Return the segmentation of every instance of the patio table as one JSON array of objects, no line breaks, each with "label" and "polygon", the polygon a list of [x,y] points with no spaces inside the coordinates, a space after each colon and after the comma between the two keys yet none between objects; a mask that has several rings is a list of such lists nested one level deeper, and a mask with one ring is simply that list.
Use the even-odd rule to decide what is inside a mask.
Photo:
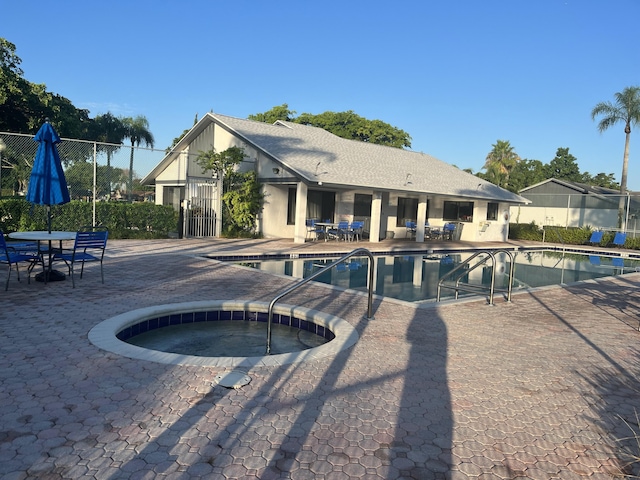
[{"label": "patio table", "polygon": [[[40,262],[43,267],[42,279],[45,283],[50,280],[63,280],[66,276],[62,273],[51,269],[54,255],[52,246],[52,242],[56,241],[59,242],[58,251],[62,251],[62,241],[68,241],[75,240],[76,236],[76,232],[68,231],[24,231],[20,232],[8,233],[9,238],[19,240],[36,241],[38,245],[38,254],[40,258]],[[46,251],[41,246],[42,242],[47,242],[48,247]],[[45,253],[49,261],[45,263]],[[39,280],[38,275],[35,280]]]},{"label": "patio table", "polygon": [[315,222],[315,225],[323,228],[324,230],[324,238],[325,242],[328,241],[328,234],[329,230],[333,229],[337,229],[339,224],[338,222]]}]

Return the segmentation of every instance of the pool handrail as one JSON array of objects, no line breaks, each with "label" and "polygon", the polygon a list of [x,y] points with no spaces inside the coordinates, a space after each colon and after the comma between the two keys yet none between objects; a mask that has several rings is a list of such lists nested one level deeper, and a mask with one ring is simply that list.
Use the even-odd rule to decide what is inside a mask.
[{"label": "pool handrail", "polygon": [[373,255],[368,249],[360,247],[346,254],[327,266],[313,273],[313,274],[281,292],[272,299],[269,305],[268,312],[267,334],[266,355],[270,355],[271,349],[271,339],[273,316],[273,310],[276,303],[285,296],[321,275],[330,269],[359,253],[363,253],[367,255],[369,259],[368,297],[367,320],[373,319],[372,310],[373,291],[374,279],[374,259]]},{"label": "pool handrail", "polygon": [[[450,288],[455,290],[455,299],[458,299],[459,290],[466,290],[477,291],[477,288],[471,288],[471,286],[460,286],[460,280],[472,270],[484,264],[491,258],[492,264],[491,281],[489,291],[488,304],[493,306],[494,292],[497,291],[506,292],[506,301],[510,303],[513,284],[515,268],[514,254],[510,251],[506,249],[497,249],[495,250],[482,250],[475,253],[457,266],[452,270],[446,273],[440,278],[438,283],[436,301],[440,301],[442,288]],[[510,258],[509,281],[506,289],[495,289],[496,260],[495,253],[504,253]],[[449,286],[444,283],[447,278],[453,277],[453,275],[462,269],[478,256],[483,254],[487,256],[485,257],[455,278],[455,286]]]}]

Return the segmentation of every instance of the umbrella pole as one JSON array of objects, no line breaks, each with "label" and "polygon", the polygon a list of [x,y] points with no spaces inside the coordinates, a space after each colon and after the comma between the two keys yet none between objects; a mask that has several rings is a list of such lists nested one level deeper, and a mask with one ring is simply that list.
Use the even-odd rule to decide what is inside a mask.
[{"label": "umbrella pole", "polygon": [[49,205],[47,205],[47,217],[48,233],[50,234],[52,230],[51,227],[51,206]]}]

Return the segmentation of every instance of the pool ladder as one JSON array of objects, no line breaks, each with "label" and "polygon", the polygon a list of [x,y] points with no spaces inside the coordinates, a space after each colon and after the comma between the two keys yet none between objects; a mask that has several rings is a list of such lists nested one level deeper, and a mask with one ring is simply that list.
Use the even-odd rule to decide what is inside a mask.
[{"label": "pool ladder", "polygon": [[368,291],[368,298],[367,319],[373,319],[372,306],[374,279],[374,258],[371,252],[364,248],[357,248],[349,253],[323,268],[315,272],[311,275],[292,286],[284,290],[271,300],[268,310],[267,337],[266,352],[268,356],[271,352],[271,339],[274,307],[277,301],[311,281],[337,265],[358,254],[364,254],[368,256],[369,260]]},{"label": "pool ladder", "polygon": [[[515,264],[513,252],[503,249],[496,250],[483,250],[475,253],[453,269],[442,276],[438,282],[437,295],[436,301],[440,301],[442,288],[454,289],[455,293],[455,299],[458,299],[460,291],[475,293],[479,293],[488,292],[488,304],[493,305],[494,294],[496,291],[506,293],[506,301],[510,302],[514,278]],[[489,287],[482,285],[461,284],[461,280],[470,272],[477,268],[486,264],[488,260],[492,261],[491,279]],[[509,258],[510,262],[509,277],[508,284],[506,289],[499,289],[495,287],[496,267],[496,253],[505,253]],[[486,255],[469,268],[465,268],[472,261],[481,255]]]}]

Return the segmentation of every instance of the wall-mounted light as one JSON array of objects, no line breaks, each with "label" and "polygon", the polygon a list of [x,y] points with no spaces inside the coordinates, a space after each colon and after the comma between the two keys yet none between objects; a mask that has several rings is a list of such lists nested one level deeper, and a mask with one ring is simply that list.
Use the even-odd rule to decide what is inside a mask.
[{"label": "wall-mounted light", "polygon": [[275,166],[272,170],[275,175],[278,175],[280,173],[280,169],[276,167]]}]

